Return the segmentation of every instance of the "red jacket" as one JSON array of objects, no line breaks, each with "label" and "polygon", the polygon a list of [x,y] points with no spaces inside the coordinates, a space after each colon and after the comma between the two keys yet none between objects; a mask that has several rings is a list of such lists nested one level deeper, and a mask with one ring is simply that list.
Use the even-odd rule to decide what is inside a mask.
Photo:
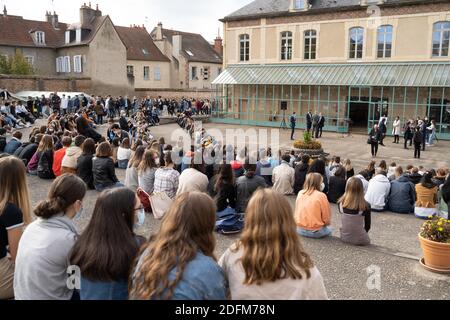
[{"label": "red jacket", "polygon": [[66,148],[62,148],[55,152],[54,151],[54,156],[52,169],[55,176],[58,177],[61,175],[62,163],[62,161],[66,153]]}]

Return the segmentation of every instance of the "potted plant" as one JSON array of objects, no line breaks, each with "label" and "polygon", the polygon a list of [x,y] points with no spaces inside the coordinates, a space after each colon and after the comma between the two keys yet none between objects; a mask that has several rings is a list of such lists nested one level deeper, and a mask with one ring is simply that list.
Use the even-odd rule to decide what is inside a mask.
[{"label": "potted plant", "polygon": [[438,217],[431,218],[424,223],[419,234],[419,238],[424,255],[423,264],[431,270],[439,272],[450,272],[450,220],[446,220]]},{"label": "potted plant", "polygon": [[297,151],[302,154],[307,154],[311,156],[319,156],[323,154],[323,150],[322,146],[320,142],[315,140],[312,140],[311,135],[310,133],[306,132],[303,135],[303,142],[302,140],[298,140],[294,141],[293,148]]}]

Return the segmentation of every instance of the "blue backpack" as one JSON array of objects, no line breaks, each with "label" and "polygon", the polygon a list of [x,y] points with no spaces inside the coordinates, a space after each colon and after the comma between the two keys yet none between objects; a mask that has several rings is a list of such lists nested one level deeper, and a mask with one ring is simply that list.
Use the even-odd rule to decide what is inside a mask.
[{"label": "blue backpack", "polygon": [[216,223],[216,232],[221,234],[228,235],[233,234],[240,233],[244,227],[244,219],[242,215],[240,214],[235,213],[233,214],[226,215],[220,218]]}]

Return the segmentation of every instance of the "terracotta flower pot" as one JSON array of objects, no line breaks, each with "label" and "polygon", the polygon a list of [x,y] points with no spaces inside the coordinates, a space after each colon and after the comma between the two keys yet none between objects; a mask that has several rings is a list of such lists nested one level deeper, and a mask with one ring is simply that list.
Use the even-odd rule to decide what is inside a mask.
[{"label": "terracotta flower pot", "polygon": [[423,252],[425,265],[433,269],[444,271],[450,271],[450,244],[436,242],[426,239],[419,235],[420,242]]}]

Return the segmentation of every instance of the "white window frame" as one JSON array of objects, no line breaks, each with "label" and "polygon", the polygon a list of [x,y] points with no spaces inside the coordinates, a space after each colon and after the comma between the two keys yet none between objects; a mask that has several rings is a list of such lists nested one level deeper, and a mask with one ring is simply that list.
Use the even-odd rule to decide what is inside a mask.
[{"label": "white window frame", "polygon": [[[250,60],[250,38],[249,34],[243,34],[239,35],[239,60],[242,62],[246,62]],[[243,54],[242,52],[243,50]]]},{"label": "white window frame", "polygon": [[35,34],[36,44],[41,45],[45,45],[45,32],[41,31],[36,31]]},{"label": "white window frame", "polygon": [[[433,24],[432,45],[432,57],[435,58],[440,58],[449,57],[450,45],[450,40],[447,44],[447,55],[443,55],[444,43],[444,36],[445,32],[450,34],[450,25],[450,21],[440,21]],[[436,33],[439,33],[439,53],[437,54],[434,53],[435,46],[434,37]],[[449,24],[447,27],[445,24]]]},{"label": "white window frame", "polygon": [[132,65],[127,65],[127,75],[134,76],[134,66]]},{"label": "white window frame", "polygon": [[[377,28],[377,44],[376,48],[377,52],[377,58],[380,59],[392,58],[393,36],[393,26],[388,24],[387,25],[383,25]],[[383,48],[381,57],[379,54],[380,52],[379,47],[381,44]],[[390,50],[386,49],[388,44],[391,46]],[[388,41],[388,36],[390,35],[391,42]],[[383,37],[381,41],[380,40],[380,36],[382,36]],[[388,50],[389,52],[389,56],[387,56]],[[389,29],[390,27],[390,31],[388,31]]]},{"label": "white window frame", "polygon": [[[354,60],[358,60],[363,58],[364,56],[364,50],[365,32],[364,28],[359,26],[356,26],[349,29],[348,40],[349,38],[348,55],[349,59]],[[353,56],[351,55],[352,39],[352,31],[355,30],[356,32],[356,41],[354,44],[355,47]],[[358,46],[361,45],[361,57],[358,57]],[[358,40],[358,36],[361,34],[362,38],[361,44]]]},{"label": "white window frame", "polygon": [[82,55],[77,55],[73,57],[73,65],[74,73],[81,73],[83,72],[83,68],[82,63],[83,65]]},{"label": "white window frame", "polygon": [[24,57],[24,58],[31,67],[35,66],[34,65],[34,56],[27,55],[25,56]]},{"label": "white window frame", "polygon": [[305,2],[305,0],[293,0],[294,2],[294,10],[302,10],[306,9]]},{"label": "white window frame", "polygon": [[64,63],[64,58],[62,57],[57,57],[56,60],[56,69],[57,73],[63,73]]},{"label": "white window frame", "polygon": [[[315,60],[317,57],[317,43],[318,39],[317,34],[317,30],[314,29],[304,30],[304,60]],[[314,46],[314,50],[311,48],[313,48],[312,41],[315,40]],[[309,48],[306,52],[307,43]],[[314,52],[314,57],[312,57],[312,56]]]},{"label": "white window frame", "polygon": [[64,59],[64,72],[66,73],[70,73],[71,71],[71,61],[70,56],[65,56]]},{"label": "white window frame", "polygon": [[293,33],[290,31],[284,31],[280,33],[280,50],[281,60],[284,61],[288,61],[292,60],[293,54]]},{"label": "white window frame", "polygon": [[155,67],[154,70],[154,77],[155,81],[161,81],[161,68],[159,67]]},{"label": "white window frame", "polygon": [[[190,71],[191,74],[190,79],[191,81],[198,80],[198,67],[196,66],[191,66]],[[194,71],[195,69],[195,73],[194,75]]]},{"label": "white window frame", "polygon": [[150,67],[148,66],[144,66],[143,69],[143,79],[146,81],[150,80]]}]

